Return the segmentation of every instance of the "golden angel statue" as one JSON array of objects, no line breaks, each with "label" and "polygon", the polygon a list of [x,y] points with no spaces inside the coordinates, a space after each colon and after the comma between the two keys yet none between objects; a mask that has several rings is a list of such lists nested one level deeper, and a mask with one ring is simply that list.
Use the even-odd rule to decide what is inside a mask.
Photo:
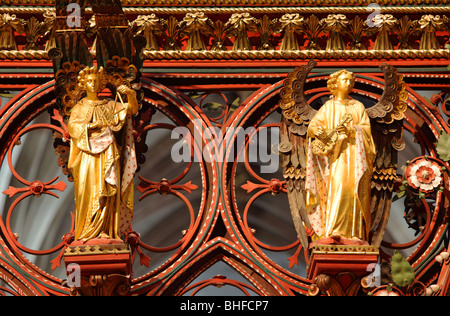
[{"label": "golden angel statue", "polygon": [[280,128],[280,142],[281,164],[286,183],[290,208],[299,240],[306,250],[313,244],[380,245],[387,224],[397,168],[397,152],[405,147],[402,137],[403,118],[406,107],[406,100],[405,84],[395,68],[385,64],[380,65],[385,77],[385,87],[381,96],[376,104],[368,107],[350,96],[355,84],[355,75],[345,70],[339,71],[330,75],[326,85],[333,96],[317,110],[309,105],[304,94],[304,87],[307,75],[315,65],[313,60],[306,65],[295,69],[287,78],[281,91],[280,107],[282,111],[282,118]]},{"label": "golden angel statue", "polygon": [[[71,110],[68,125],[68,129],[71,139],[71,145],[68,166],[74,178],[75,194],[75,240],[81,240],[85,241],[94,238],[103,238],[120,239],[122,234],[130,224],[132,219],[134,198],[133,179],[137,167],[131,116],[137,113],[139,109],[135,91],[124,85],[118,86],[116,100],[101,99],[98,95],[106,86],[109,79],[101,66],[98,70],[96,66],[85,68],[78,73],[78,85],[81,90],[86,92],[86,97],[80,100]],[[128,103],[123,103],[120,94],[126,94],[128,98]],[[121,102],[117,101],[118,96]]]},{"label": "golden angel statue", "polygon": [[[53,119],[59,122],[64,131],[64,135],[54,134],[54,143],[65,150],[56,151],[60,156],[58,163],[74,184],[74,200],[75,204],[73,230],[65,236],[65,244],[75,246],[86,243],[91,244],[110,244],[128,242],[128,235],[133,232],[131,223],[134,210],[134,176],[138,169],[138,164],[142,163],[139,142],[135,142],[136,130],[135,121],[140,122],[142,93],[141,83],[143,56],[142,52],[146,44],[145,37],[135,34],[134,26],[129,26],[120,4],[110,0],[101,2],[117,14],[111,19],[105,18],[105,6],[93,5],[93,17],[97,21],[96,30],[95,47],[89,47],[87,40],[87,32],[82,28],[68,31],[66,23],[56,23],[54,27],[55,35],[53,48],[49,50],[49,56],[52,60],[55,79],[55,89],[56,101]],[[61,0],[56,0],[57,15],[65,16],[67,3]],[[75,0],[81,7],[81,25],[85,25],[84,2]],[[96,65],[91,49],[95,50]],[[59,154],[68,151],[69,155]]]},{"label": "golden angel statue", "polygon": [[370,196],[372,168],[375,149],[371,131],[370,120],[362,103],[348,97],[354,86],[355,79],[354,74],[345,70],[341,70],[331,75],[328,81],[328,87],[333,97],[322,106],[314,116],[309,125],[307,133],[309,145],[307,153],[306,178],[306,210],[312,226],[320,243],[367,243],[370,226]]},{"label": "golden angel statue", "polygon": [[[58,162],[74,185],[75,216],[72,231],[67,234],[67,244],[100,243],[109,244],[127,242],[128,233],[132,232],[131,224],[134,208],[134,177],[138,168],[138,164],[142,162],[139,143],[135,142],[134,122],[139,121],[141,114],[141,81],[143,56],[142,52],[147,42],[141,35],[135,35],[132,26],[123,31],[122,26],[113,25],[97,29],[95,67],[91,50],[86,41],[85,31],[63,32],[65,26],[56,26],[55,45],[49,52],[54,67],[56,103],[52,119],[57,120],[65,131],[64,135],[54,135],[55,142],[59,147],[65,147],[64,152],[69,151],[69,156],[61,154]],[[66,6],[61,1],[57,0],[57,6]],[[117,20],[119,24],[123,21]]]}]

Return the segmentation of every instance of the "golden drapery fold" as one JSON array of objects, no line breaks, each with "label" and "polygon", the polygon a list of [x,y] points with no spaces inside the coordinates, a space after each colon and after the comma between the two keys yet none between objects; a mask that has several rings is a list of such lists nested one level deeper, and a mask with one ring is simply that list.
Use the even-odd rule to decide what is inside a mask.
[{"label": "golden drapery fold", "polygon": [[[132,131],[132,123],[128,111],[116,111],[116,102],[105,100],[99,100],[93,103],[84,99],[72,108],[68,125],[69,133],[71,137],[71,148],[68,165],[74,178],[75,202],[75,240],[88,240],[93,238],[107,236],[111,238],[119,239],[126,228],[130,225],[133,213],[134,193],[133,178],[137,166]],[[94,124],[99,121],[103,121],[108,127],[95,134],[89,129],[89,124]]]},{"label": "golden drapery fold", "polygon": [[306,178],[307,200],[307,212],[312,226],[316,234],[315,238],[340,237],[367,241],[370,227],[370,198],[372,165],[375,154],[375,148],[371,132],[370,121],[363,104],[355,100],[349,100],[346,105],[332,98],[321,107],[311,122],[308,129],[309,145],[319,129],[332,130],[338,126],[346,113],[350,113],[353,121],[347,125],[351,133],[347,136],[340,134],[332,151],[327,157],[313,155],[310,145],[307,154],[307,173]]}]

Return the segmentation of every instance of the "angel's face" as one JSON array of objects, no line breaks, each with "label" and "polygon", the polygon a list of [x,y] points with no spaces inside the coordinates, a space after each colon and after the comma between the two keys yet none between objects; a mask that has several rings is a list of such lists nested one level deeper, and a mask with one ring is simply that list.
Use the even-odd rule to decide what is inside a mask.
[{"label": "angel's face", "polygon": [[354,78],[352,73],[343,73],[337,78],[336,82],[336,86],[337,90],[343,92],[347,92],[347,93],[351,92],[354,86]]},{"label": "angel's face", "polygon": [[86,91],[89,93],[98,93],[100,88],[100,77],[96,74],[90,74],[86,77],[85,82]]}]

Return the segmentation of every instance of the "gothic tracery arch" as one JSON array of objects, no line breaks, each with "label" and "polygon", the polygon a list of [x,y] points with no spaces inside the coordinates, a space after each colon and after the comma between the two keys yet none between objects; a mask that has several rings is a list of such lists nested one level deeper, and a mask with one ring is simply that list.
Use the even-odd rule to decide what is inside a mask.
[{"label": "gothic tracery arch", "polygon": [[[396,235],[398,226],[389,227],[381,246],[381,259],[388,262],[395,251],[401,251],[416,272],[414,287],[394,290],[402,294],[447,294],[448,244],[448,162],[437,149],[440,136],[450,132],[448,121],[448,104],[449,75],[441,69],[448,64],[448,50],[444,48],[429,50],[331,51],[302,49],[290,51],[232,50],[229,37],[223,44],[230,46],[228,51],[186,51],[184,46],[176,50],[147,50],[141,88],[143,93],[141,115],[136,132],[139,138],[140,170],[135,180],[137,205],[133,251],[134,259],[130,293],[137,295],[183,295],[200,291],[209,286],[233,286],[244,294],[269,295],[313,295],[315,283],[306,273],[310,259],[300,244],[289,217],[285,181],[278,169],[263,175],[258,170],[268,162],[249,158],[249,147],[263,135],[270,137],[270,130],[276,130],[280,124],[279,102],[284,80],[294,67],[306,64],[308,58],[319,60],[319,68],[307,77],[305,95],[313,106],[319,107],[329,96],[326,86],[327,77],[336,67],[351,68],[358,76],[353,96],[370,104],[381,96],[385,83],[377,66],[383,61],[394,63],[405,77],[408,96],[404,122],[406,147],[399,155],[396,190],[398,198],[391,209],[393,221],[401,221],[405,237]],[[67,132],[61,117],[55,111],[54,81],[47,75],[38,73],[39,80],[28,79],[25,85],[18,82],[25,77],[16,68],[11,84],[4,73],[1,78],[0,89],[12,95],[2,98],[0,113],[0,148],[1,174],[7,175],[3,183],[0,246],[0,294],[31,295],[70,295],[61,258],[67,242],[63,238],[72,224],[66,198],[53,206],[53,198],[70,195],[71,182],[64,168],[64,156],[68,149],[64,139]],[[409,180],[405,175],[414,165],[424,162],[435,163],[444,181],[430,190],[405,190]],[[0,64],[24,58],[46,61],[44,52],[22,53],[2,51]],[[190,158],[195,160],[176,165],[169,162],[174,143],[191,149]],[[240,276],[240,280],[219,276],[202,280],[202,274],[218,267],[217,263],[223,263]],[[35,159],[41,159],[39,139],[45,140],[44,151],[57,150],[52,161],[19,161],[35,153]],[[38,245],[30,242],[40,224],[53,232]],[[174,137],[173,131],[178,127],[186,128],[192,138],[190,142]],[[65,208],[63,212],[45,213],[44,207]],[[251,44],[256,43],[255,30],[247,29]],[[276,144],[270,142],[262,148],[269,154]],[[248,132],[239,144],[239,127]],[[364,293],[362,285],[357,283],[354,293]],[[440,30],[439,41],[448,37],[448,32]],[[326,37],[317,37],[318,45],[324,46]],[[163,14],[180,14],[176,8]],[[425,67],[415,65],[416,61],[424,61]],[[223,65],[224,61],[242,65]],[[319,8],[309,7],[315,15]],[[35,223],[25,222],[28,215]],[[280,41],[282,35],[272,33]]]}]

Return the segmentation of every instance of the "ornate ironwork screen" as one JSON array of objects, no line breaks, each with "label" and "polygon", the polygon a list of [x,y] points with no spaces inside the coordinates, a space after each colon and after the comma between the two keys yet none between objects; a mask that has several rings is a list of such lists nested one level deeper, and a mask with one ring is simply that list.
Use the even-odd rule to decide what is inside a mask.
[{"label": "ornate ironwork screen", "polygon": [[[316,280],[308,278],[307,269],[310,259],[298,239],[293,225],[278,153],[281,112],[279,104],[284,81],[294,68],[314,59],[318,64],[307,78],[304,91],[309,104],[318,109],[329,97],[326,82],[330,73],[346,67],[357,75],[353,96],[369,107],[383,95],[385,80],[379,66],[384,62],[396,67],[406,83],[406,109],[403,123],[405,146],[393,167],[397,172],[389,175],[394,196],[387,230],[380,248],[381,279],[377,287],[365,287],[357,277],[346,291],[351,295],[384,292],[393,279],[388,267],[395,250],[405,256],[415,272],[414,282],[406,287],[394,286],[389,292],[400,295],[448,295],[448,253],[449,153],[448,149],[450,77],[448,73],[449,10],[446,1],[380,1],[374,16],[366,1],[348,1],[338,6],[333,1],[307,2],[270,1],[270,5],[254,1],[241,2],[223,1],[217,5],[211,1],[181,2],[160,5],[158,1],[123,1],[124,11],[135,33],[146,37],[140,92],[141,111],[134,125],[139,167],[136,179],[136,205],[132,232],[127,240],[133,250],[134,259],[130,293],[134,295],[194,295],[204,293],[227,293],[247,295],[322,295],[330,291],[316,291]],[[0,224],[0,295],[70,295],[62,256],[69,242],[64,236],[73,228],[73,183],[67,167],[68,141],[67,123],[59,111],[52,65],[49,53],[54,37],[55,13],[52,0],[34,1],[32,5],[18,0],[7,0],[0,7],[0,98],[1,219]],[[107,22],[89,20],[98,7],[82,6],[86,23],[84,27],[89,45],[95,41],[96,28]],[[74,69],[66,68],[64,76],[75,76]],[[114,67],[124,67],[124,60],[116,59]]]}]

